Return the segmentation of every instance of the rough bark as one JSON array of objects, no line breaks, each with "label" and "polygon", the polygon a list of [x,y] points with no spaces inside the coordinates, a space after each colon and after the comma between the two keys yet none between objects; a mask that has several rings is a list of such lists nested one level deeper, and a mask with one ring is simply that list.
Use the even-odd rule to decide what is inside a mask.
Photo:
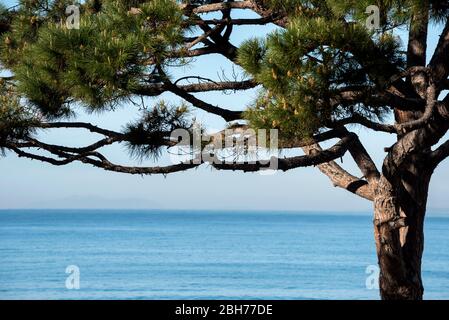
[{"label": "rough bark", "polygon": [[419,159],[415,159],[401,169],[398,179],[393,179],[381,176],[376,191],[374,205],[374,230],[378,260],[380,268],[380,295],[383,300],[422,300],[424,291],[421,275],[421,264],[424,245],[424,235],[423,231],[429,183],[432,173],[428,166]]},{"label": "rough bark", "polygon": [[[430,180],[434,169],[428,162],[426,156],[431,149],[425,146],[420,150],[410,154],[410,149],[405,146],[411,143],[416,145],[416,141],[425,141],[425,130],[417,130],[412,137],[405,134],[404,126],[427,121],[426,112],[419,109],[415,111],[395,110],[395,121],[402,129],[398,135],[400,146],[389,152],[383,167],[383,172],[376,189],[374,204],[374,230],[378,260],[380,268],[380,295],[383,300],[419,300],[423,298],[424,290],[421,275],[421,265],[424,246],[424,221]],[[429,1],[422,1],[422,9],[415,12],[410,22],[407,62],[408,68],[426,66],[426,56],[429,14]],[[426,111],[433,111],[433,103],[428,99],[435,93],[429,90],[429,78],[425,72],[417,72],[407,78],[407,82],[421,98],[426,99],[429,107]]]}]

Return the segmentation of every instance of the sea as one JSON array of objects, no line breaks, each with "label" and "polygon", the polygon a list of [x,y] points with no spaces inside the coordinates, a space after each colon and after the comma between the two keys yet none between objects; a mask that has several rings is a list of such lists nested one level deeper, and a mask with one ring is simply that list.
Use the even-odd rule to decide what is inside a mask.
[{"label": "sea", "polygon": [[[155,210],[0,210],[0,299],[186,299],[339,299],[379,299],[377,284],[378,269],[373,237],[372,216],[368,213],[316,212],[290,212]],[[429,214],[425,227],[425,252],[423,260],[423,278],[425,289],[425,299],[449,299],[449,216]]]}]

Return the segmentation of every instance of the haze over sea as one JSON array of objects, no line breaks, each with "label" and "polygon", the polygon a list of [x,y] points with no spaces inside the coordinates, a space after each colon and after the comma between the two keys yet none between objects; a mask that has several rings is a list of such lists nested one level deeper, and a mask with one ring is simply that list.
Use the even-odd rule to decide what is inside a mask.
[{"label": "haze over sea", "polygon": [[[355,214],[315,212],[257,212],[86,210],[2,210],[0,216],[0,299],[378,299],[377,289],[367,289],[367,267],[376,263],[372,226],[372,217],[368,214]],[[449,299],[449,217],[432,215],[426,219],[426,239],[423,272],[426,299]],[[66,289],[66,268],[69,264],[80,268],[80,290]]]}]

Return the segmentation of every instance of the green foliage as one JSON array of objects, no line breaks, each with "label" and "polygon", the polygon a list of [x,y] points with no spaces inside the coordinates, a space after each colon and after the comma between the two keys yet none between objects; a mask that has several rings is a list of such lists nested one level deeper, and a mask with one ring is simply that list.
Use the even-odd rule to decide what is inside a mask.
[{"label": "green foliage", "polygon": [[39,122],[32,111],[28,108],[22,105],[19,98],[12,88],[4,79],[0,78],[0,148],[3,153],[4,142],[9,141],[9,142],[19,140],[29,136],[34,132],[33,127],[37,126]]},{"label": "green foliage", "polygon": [[[269,1],[272,6],[287,6],[292,14],[287,29],[273,32],[264,39],[252,39],[244,43],[239,51],[239,62],[245,70],[259,82],[263,83],[265,89],[246,114],[246,118],[256,127],[269,128],[279,128],[283,139],[309,137],[338,119],[357,113],[369,118],[381,118],[389,111],[384,105],[340,103],[335,102],[343,88],[356,87],[382,87],[391,76],[405,67],[404,58],[400,50],[401,43],[391,32],[369,31],[358,12],[362,12],[366,20],[366,1],[273,1]],[[391,15],[398,19],[397,11],[400,1],[391,1],[388,8]],[[347,23],[349,14],[354,23]],[[383,26],[391,25],[392,21],[386,21]],[[291,9],[296,5],[296,10]]]},{"label": "green foliage", "polygon": [[142,159],[149,158],[156,158],[160,155],[162,147],[166,142],[173,130],[180,129],[190,130],[193,124],[187,119],[188,113],[187,107],[183,105],[179,107],[169,106],[163,102],[159,102],[152,110],[144,112],[143,116],[137,121],[127,125],[124,132],[127,137],[127,146],[132,156]]},{"label": "green foliage", "polygon": [[[91,111],[107,110],[131,95],[135,87],[145,81],[151,81],[152,73],[155,64],[164,64],[167,57],[182,40],[181,13],[175,1],[170,0],[138,1],[125,1],[103,0],[100,13],[92,13],[88,4],[83,8],[80,29],[67,29],[64,23],[65,15],[59,13],[59,20],[46,16],[41,23],[37,10],[24,3],[14,22],[12,31],[3,36],[4,55],[2,58],[14,72],[19,84],[19,89],[47,118],[57,118],[71,115],[70,105],[76,102],[84,106]],[[59,8],[64,1],[53,1],[53,6]],[[30,25],[29,20],[36,16],[38,22]]]}]

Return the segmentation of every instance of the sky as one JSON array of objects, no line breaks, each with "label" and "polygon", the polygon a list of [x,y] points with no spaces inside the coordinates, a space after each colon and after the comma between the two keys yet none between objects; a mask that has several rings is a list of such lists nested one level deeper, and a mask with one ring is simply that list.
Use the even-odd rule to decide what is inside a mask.
[{"label": "sky", "polygon": [[[77,163],[61,167],[56,167],[39,162],[20,158],[9,152],[6,157],[0,158],[0,209],[39,208],[161,209],[240,210],[321,211],[370,212],[373,204],[346,191],[332,186],[328,178],[319,172],[317,168],[300,168],[283,173],[278,172],[273,175],[261,175],[257,173],[227,172],[217,171],[206,165],[194,170],[172,174],[166,177],[154,175],[142,177],[110,172]],[[449,212],[449,205],[447,201],[449,173],[449,161],[444,163],[437,169],[431,182],[428,206],[430,212]],[[97,115],[87,115],[80,112],[79,120],[86,121],[119,131],[127,122],[137,118],[139,114],[136,106],[126,105],[112,113]],[[228,76],[232,74],[229,63],[217,55],[197,59],[192,67],[178,69],[173,76],[197,74],[217,78],[223,68]],[[394,144],[394,137],[386,134],[378,134],[359,127],[353,127],[353,131],[359,134],[362,141],[379,167],[385,155],[383,148]],[[244,109],[254,98],[256,94],[255,89],[229,95],[216,92],[197,95],[211,103],[236,110]],[[93,141],[92,136],[82,131],[73,130],[42,133],[40,137],[46,142],[75,145],[82,145]],[[146,161],[141,163],[129,159],[129,155],[123,146],[108,147],[104,152],[115,161],[126,164],[150,165],[155,163]],[[248,27],[239,27],[232,41],[236,44],[255,35],[261,36],[272,30],[272,27]],[[197,111],[194,115],[202,122],[207,123],[210,128],[223,128],[224,122],[219,118]],[[435,46],[441,27],[433,26],[430,31],[430,54]],[[356,175],[361,176],[352,160],[346,155],[343,159],[343,166]],[[161,98],[175,103],[181,101],[165,93]],[[16,1],[0,0],[2,4],[11,5]],[[146,100],[147,105],[154,104],[158,99]],[[161,163],[168,163],[168,158],[162,158]]]}]

